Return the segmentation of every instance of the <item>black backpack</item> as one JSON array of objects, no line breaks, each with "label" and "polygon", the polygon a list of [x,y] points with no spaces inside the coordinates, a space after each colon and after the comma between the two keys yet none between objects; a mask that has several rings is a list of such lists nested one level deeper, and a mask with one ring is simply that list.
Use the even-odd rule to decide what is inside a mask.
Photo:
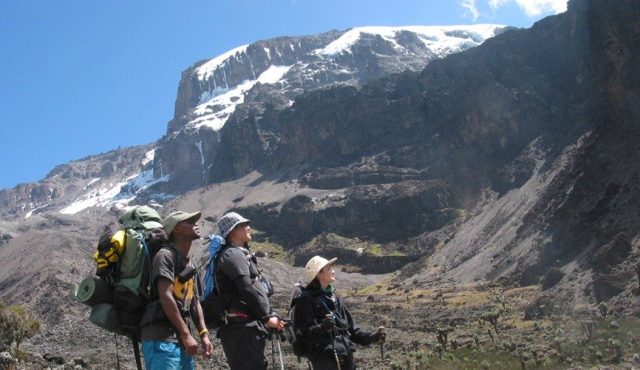
[{"label": "black backpack", "polygon": [[290,305],[287,315],[289,324],[285,326],[286,335],[287,339],[291,346],[295,355],[300,359],[302,357],[308,357],[308,352],[301,331],[296,326],[294,318],[295,318],[295,307],[300,297],[304,294],[306,294],[301,282],[297,282],[292,290]]}]

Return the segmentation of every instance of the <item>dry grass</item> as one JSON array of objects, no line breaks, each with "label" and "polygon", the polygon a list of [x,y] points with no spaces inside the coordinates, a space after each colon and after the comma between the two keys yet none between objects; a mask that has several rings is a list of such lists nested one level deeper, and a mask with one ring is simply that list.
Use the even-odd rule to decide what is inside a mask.
[{"label": "dry grass", "polygon": [[265,242],[251,242],[251,248],[254,253],[260,251],[266,253],[270,258],[275,260],[279,262],[284,262],[284,263],[288,262],[288,258],[286,253],[281,245],[273,243],[267,241]]}]

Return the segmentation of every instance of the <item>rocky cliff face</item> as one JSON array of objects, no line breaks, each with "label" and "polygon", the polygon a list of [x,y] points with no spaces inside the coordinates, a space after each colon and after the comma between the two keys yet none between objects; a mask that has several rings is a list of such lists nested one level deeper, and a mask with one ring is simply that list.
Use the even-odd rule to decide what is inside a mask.
[{"label": "rocky cliff face", "polygon": [[483,200],[450,241],[432,256],[433,269],[424,277],[468,281],[486,279],[513,278],[521,284],[537,283],[554,271],[561,271],[564,277],[554,282],[555,289],[564,292],[563,299],[579,300],[583,297],[597,301],[611,299],[624,301],[636,285],[635,267],[638,263],[638,202],[640,195],[638,184],[638,130],[640,101],[637,94],[640,71],[637,67],[640,55],[640,7],[634,2],[575,1],[566,15],[547,20],[537,26],[556,29],[564,25],[574,44],[555,49],[562,50],[562,58],[552,62],[551,54],[545,53],[545,64],[555,69],[557,98],[547,103],[549,111],[546,116],[538,117],[538,125],[552,123],[533,145],[539,148],[524,155],[533,165],[532,176],[524,176],[525,183],[504,192],[503,187],[493,187],[493,192]]},{"label": "rocky cliff face", "polygon": [[[437,277],[467,281],[504,278],[524,284],[540,281],[553,266],[570,275],[582,271],[582,278],[567,284],[584,293],[610,297],[624,290],[625,284],[611,288],[612,280],[632,277],[633,269],[626,265],[637,248],[639,223],[637,173],[639,106],[638,93],[639,5],[630,1],[607,2],[592,0],[571,2],[567,13],[543,20],[529,30],[513,30],[492,38],[479,47],[432,62],[421,72],[407,72],[358,86],[344,86],[303,93],[289,109],[259,109],[245,105],[224,126],[214,166],[218,181],[241,177],[257,169],[263,173],[288,170],[303,174],[289,179],[311,188],[342,190],[334,199],[294,197],[287,203],[247,209],[260,226],[286,239],[293,248],[325,231],[386,243],[393,239],[420,244],[441,227],[458,223],[441,239],[432,257],[438,267],[424,275],[427,280]],[[412,195],[421,192],[414,184],[440,183],[422,201]],[[605,248],[615,257],[603,259],[589,257]],[[383,189],[392,189],[386,199]]]},{"label": "rocky cliff face", "polygon": [[[235,178],[259,166],[279,168],[301,165],[330,167],[353,166],[367,156],[377,166],[387,166],[423,172],[423,178],[438,178],[444,176],[443,165],[451,177],[464,171],[455,170],[465,166],[478,184],[499,180],[496,169],[514,160],[534,138],[553,130],[563,131],[565,127],[583,124],[585,112],[575,120],[567,120],[553,113],[563,111],[583,100],[590,82],[579,76],[585,73],[584,61],[589,51],[584,28],[570,31],[571,25],[556,17],[554,29],[541,24],[529,31],[508,32],[489,41],[479,48],[435,62],[421,74],[408,72],[399,76],[375,81],[363,87],[342,87],[308,93],[298,98],[290,110],[257,112],[247,108],[246,118],[236,115],[222,131],[222,153],[215,164],[218,172]],[[239,169],[235,162],[249,163],[244,169]],[[278,138],[269,140],[260,140],[265,136]],[[232,161],[237,155],[243,159]],[[253,153],[265,152],[266,156]]]},{"label": "rocky cliff face", "polygon": [[[312,36],[277,38],[239,47],[211,60],[200,62],[183,72],[176,101],[174,118],[169,122],[166,136],[161,140],[154,167],[155,175],[170,174],[172,179],[163,185],[163,190],[179,193],[217,181],[220,177],[215,163],[220,139],[218,132],[230,118],[239,115],[243,118],[267,115],[276,110],[288,109],[297,97],[307,92],[339,85],[357,86],[371,80],[407,70],[419,71],[433,60],[476,46],[501,31],[503,27],[491,25],[430,27],[366,27],[343,31],[333,31]],[[264,133],[262,139],[268,141],[270,134]]]}]

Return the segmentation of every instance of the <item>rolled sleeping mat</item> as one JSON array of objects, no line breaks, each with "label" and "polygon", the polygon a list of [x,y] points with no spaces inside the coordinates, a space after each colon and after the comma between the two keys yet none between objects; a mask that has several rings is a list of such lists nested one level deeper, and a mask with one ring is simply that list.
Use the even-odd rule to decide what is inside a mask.
[{"label": "rolled sleeping mat", "polygon": [[75,288],[74,295],[76,300],[91,307],[103,303],[112,303],[112,287],[105,281],[96,277],[89,277],[91,278],[86,278]]}]

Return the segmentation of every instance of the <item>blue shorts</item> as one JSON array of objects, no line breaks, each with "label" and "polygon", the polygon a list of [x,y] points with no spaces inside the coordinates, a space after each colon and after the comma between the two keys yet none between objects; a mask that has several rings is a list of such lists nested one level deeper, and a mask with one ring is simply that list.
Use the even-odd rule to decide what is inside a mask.
[{"label": "blue shorts", "polygon": [[189,356],[177,343],[158,341],[142,341],[142,350],[144,358],[146,370],[195,370],[195,360],[193,356]]}]

